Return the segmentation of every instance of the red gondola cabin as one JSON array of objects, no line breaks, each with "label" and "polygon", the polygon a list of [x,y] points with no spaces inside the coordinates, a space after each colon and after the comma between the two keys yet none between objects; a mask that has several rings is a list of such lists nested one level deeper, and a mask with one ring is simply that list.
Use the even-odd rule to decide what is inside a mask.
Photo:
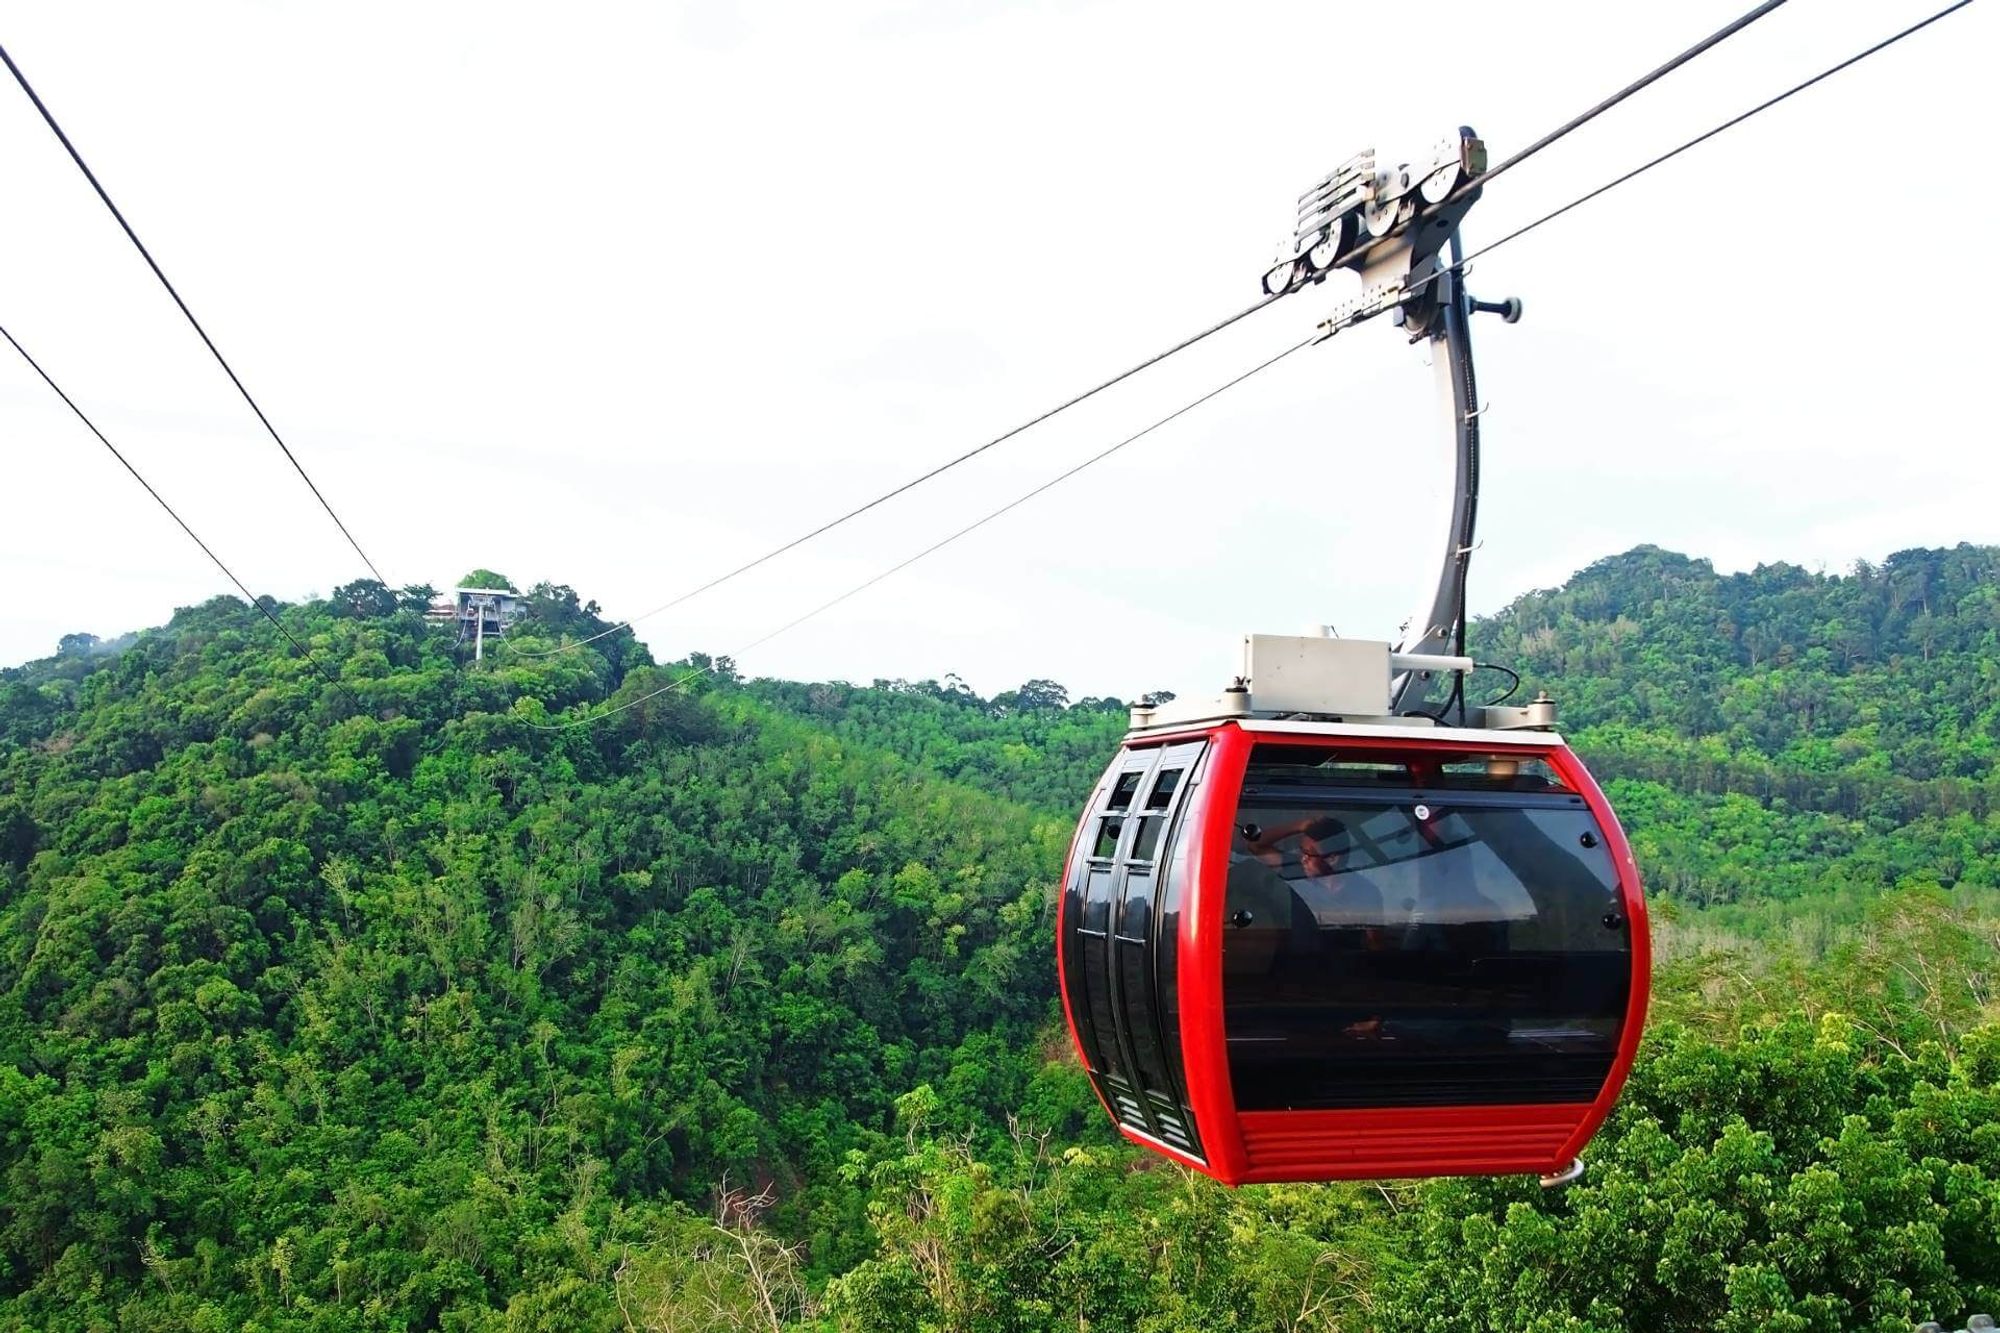
[{"label": "red gondola cabin", "polygon": [[1058,972],[1073,1039],[1104,1104],[1127,1138],[1229,1183],[1563,1171],[1608,1114],[1632,1064],[1644,1017],[1650,961],[1645,911],[1631,850],[1605,798],[1573,753],[1550,732],[1240,719],[1130,736],[1094,792],[1071,849],[1059,918]]}]

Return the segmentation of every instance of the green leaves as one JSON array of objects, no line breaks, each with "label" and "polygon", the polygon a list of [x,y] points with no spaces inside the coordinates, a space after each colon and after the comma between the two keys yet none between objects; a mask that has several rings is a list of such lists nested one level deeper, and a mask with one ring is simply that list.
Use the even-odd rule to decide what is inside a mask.
[{"label": "green leaves", "polygon": [[1049,905],[1076,807],[1124,725],[1122,706],[1038,680],[988,701],[958,683],[744,684],[727,662],[601,726],[555,734],[529,725],[630,701],[709,663],[657,667],[627,632],[545,658],[510,653],[609,628],[571,588],[537,584],[522,619],[479,667],[420,614],[431,590],[359,583],[278,614],[339,670],[348,695],[329,692],[250,609],[226,597],[179,613],[171,626],[0,673],[0,1328],[758,1328],[1170,1330],[1900,1328],[1920,1313],[2000,1306],[2000,1028],[1993,1026],[2000,827],[1994,824],[1993,553],[1906,553],[1836,581],[1780,566],[1726,579],[1685,558],[1640,550],[1518,604],[1480,630],[1553,684],[1611,785],[1650,881],[1677,899],[1654,1005],[1664,1015],[1581,1185],[1553,1195],[1520,1180],[1223,1190],[1117,1142],[1054,1017]]},{"label": "green leaves", "polygon": [[1973,1082],[1966,1065],[1877,1058],[1865,1041],[1848,1040],[1838,1019],[1816,1025],[1798,1019],[1750,1034],[1739,1046],[1717,1047],[1675,1028],[1657,1033],[1624,1104],[1593,1146],[1585,1180],[1555,1195],[1501,1182],[1451,1182],[1429,1188],[1420,1216],[1409,1223],[1418,1261],[1390,1284],[1387,1328],[1425,1328],[1455,1308],[1468,1329],[1528,1328],[1558,1312],[1587,1326],[1646,1329],[1909,1328],[1929,1309],[1964,1309],[1996,1295],[1993,1242],[1975,1230],[2000,1202],[2000,1170],[1949,1156],[1980,1155],[1977,1145],[1947,1142],[1955,1132],[2000,1113],[2000,1085]]},{"label": "green leaves", "polygon": [[[326,603],[281,612],[329,657],[372,713],[329,712],[321,684],[295,669],[262,620],[224,598],[133,644],[82,646],[0,687],[0,1127],[0,1327],[108,1325],[127,1304],[180,1327],[208,1322],[404,1326],[485,1312],[525,1328],[605,1315],[614,1245],[667,1196],[702,1200],[720,1178],[784,1178],[788,1225],[830,1228],[814,1248],[827,1262],[854,1263],[870,1243],[859,1194],[833,1171],[845,1151],[889,1128],[891,1097],[931,1075],[953,1088],[952,1121],[995,1133],[1027,1077],[1019,1035],[953,1052],[994,1024],[1018,1035],[1048,1015],[1046,960],[1034,918],[1013,909],[1052,868],[1031,816],[702,688],[663,695],[615,728],[550,737],[519,719],[674,676],[590,651],[468,670],[407,597],[352,584]],[[537,588],[527,627],[591,633],[595,614],[565,589]],[[584,1196],[573,1184],[582,1162],[599,1172]]]}]

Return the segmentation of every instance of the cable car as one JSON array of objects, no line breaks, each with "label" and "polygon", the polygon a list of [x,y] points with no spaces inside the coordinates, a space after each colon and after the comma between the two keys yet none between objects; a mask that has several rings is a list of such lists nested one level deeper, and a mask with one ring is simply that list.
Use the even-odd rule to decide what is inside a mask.
[{"label": "cable car", "polygon": [[1604,796],[1574,754],[1552,733],[1247,719],[1134,730],[1094,791],[1069,857],[1059,919],[1061,990],[1074,1041],[1104,1104],[1126,1137],[1229,1183],[1526,1172],[1559,1177],[1607,1115],[1630,1069],[1644,1020],[1649,962],[1645,909],[1630,848]]},{"label": "cable car", "polygon": [[[1477,198],[1486,154],[1464,127],[1423,161],[1383,171],[1364,153],[1301,196],[1294,242],[1263,279],[1271,298],[1307,289],[1339,266],[1360,272],[1364,290],[1321,324],[1321,340],[1389,311],[1412,342],[1429,342],[1448,425],[1454,481],[1441,571],[1398,642],[1246,635],[1242,675],[1217,699],[1134,708],[1132,728],[1084,809],[1067,863],[1057,926],[1058,977],[1072,1039],[1103,1103],[1125,1137],[1228,1183],[1536,1172],[1551,1186],[1581,1174],[1580,1150],[1607,1116],[1630,1070],[1643,1028],[1651,967],[1646,912],[1631,851],[1608,801],[1555,729],[1553,702],[1468,707],[1465,596],[1481,465],[1469,319],[1477,311],[1519,320],[1520,302],[1478,303],[1464,292],[1458,222]],[[1351,492],[1391,503],[1394,485]],[[1426,700],[1448,678],[1442,703]]]}]

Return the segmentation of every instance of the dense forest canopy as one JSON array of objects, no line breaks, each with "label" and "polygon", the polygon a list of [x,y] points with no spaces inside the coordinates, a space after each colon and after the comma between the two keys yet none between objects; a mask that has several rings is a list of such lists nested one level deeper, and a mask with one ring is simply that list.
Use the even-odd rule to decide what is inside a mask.
[{"label": "dense forest canopy", "polygon": [[956,680],[855,685],[742,680],[726,658],[657,665],[626,631],[554,656],[524,656],[610,628],[572,588],[541,583],[484,663],[423,614],[436,590],[358,583],[276,613],[335,673],[329,687],[251,607],[223,597],[115,642],[67,635],[53,657],[0,673],[0,1329],[1505,1329],[1889,1329],[2000,1306],[2000,773],[2000,549],[1912,550],[1835,577],[1775,565],[1737,576],[1649,547],[1606,560],[1475,625],[1474,649],[1552,693],[1631,831],[1661,919],[1654,1030],[1584,1183],[1553,1195],[1515,1180],[1224,1190],[1114,1140],[1054,1018],[1050,897],[1076,807],[1124,727],[1124,705],[1037,680],[986,699]]}]

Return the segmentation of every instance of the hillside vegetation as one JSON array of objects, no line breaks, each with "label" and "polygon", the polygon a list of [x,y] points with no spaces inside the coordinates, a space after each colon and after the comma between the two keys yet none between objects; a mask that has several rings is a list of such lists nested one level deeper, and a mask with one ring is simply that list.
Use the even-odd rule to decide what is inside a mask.
[{"label": "hillside vegetation", "polygon": [[329,687],[246,605],[222,598],[113,644],[71,635],[54,657],[0,674],[0,1329],[1192,1329],[1889,1329],[2000,1305],[2000,1030],[1994,1023],[2000,721],[2000,551],[1961,546],[1830,578],[1781,567],[1723,579],[1702,563],[1642,547],[1479,624],[1475,644],[1558,696],[1578,747],[1609,780],[1665,919],[1654,1032],[1584,1184],[1551,1196],[1517,1180],[1224,1190],[1115,1142],[1055,1022],[1049,905],[1075,809],[1124,725],[1118,700],[1070,700],[1047,680],[986,700],[955,682],[745,683],[725,660],[657,667],[625,633],[576,652],[529,655],[606,627],[567,587],[535,588],[529,617],[483,665],[420,614],[431,592],[361,583],[276,613],[338,676]]}]

